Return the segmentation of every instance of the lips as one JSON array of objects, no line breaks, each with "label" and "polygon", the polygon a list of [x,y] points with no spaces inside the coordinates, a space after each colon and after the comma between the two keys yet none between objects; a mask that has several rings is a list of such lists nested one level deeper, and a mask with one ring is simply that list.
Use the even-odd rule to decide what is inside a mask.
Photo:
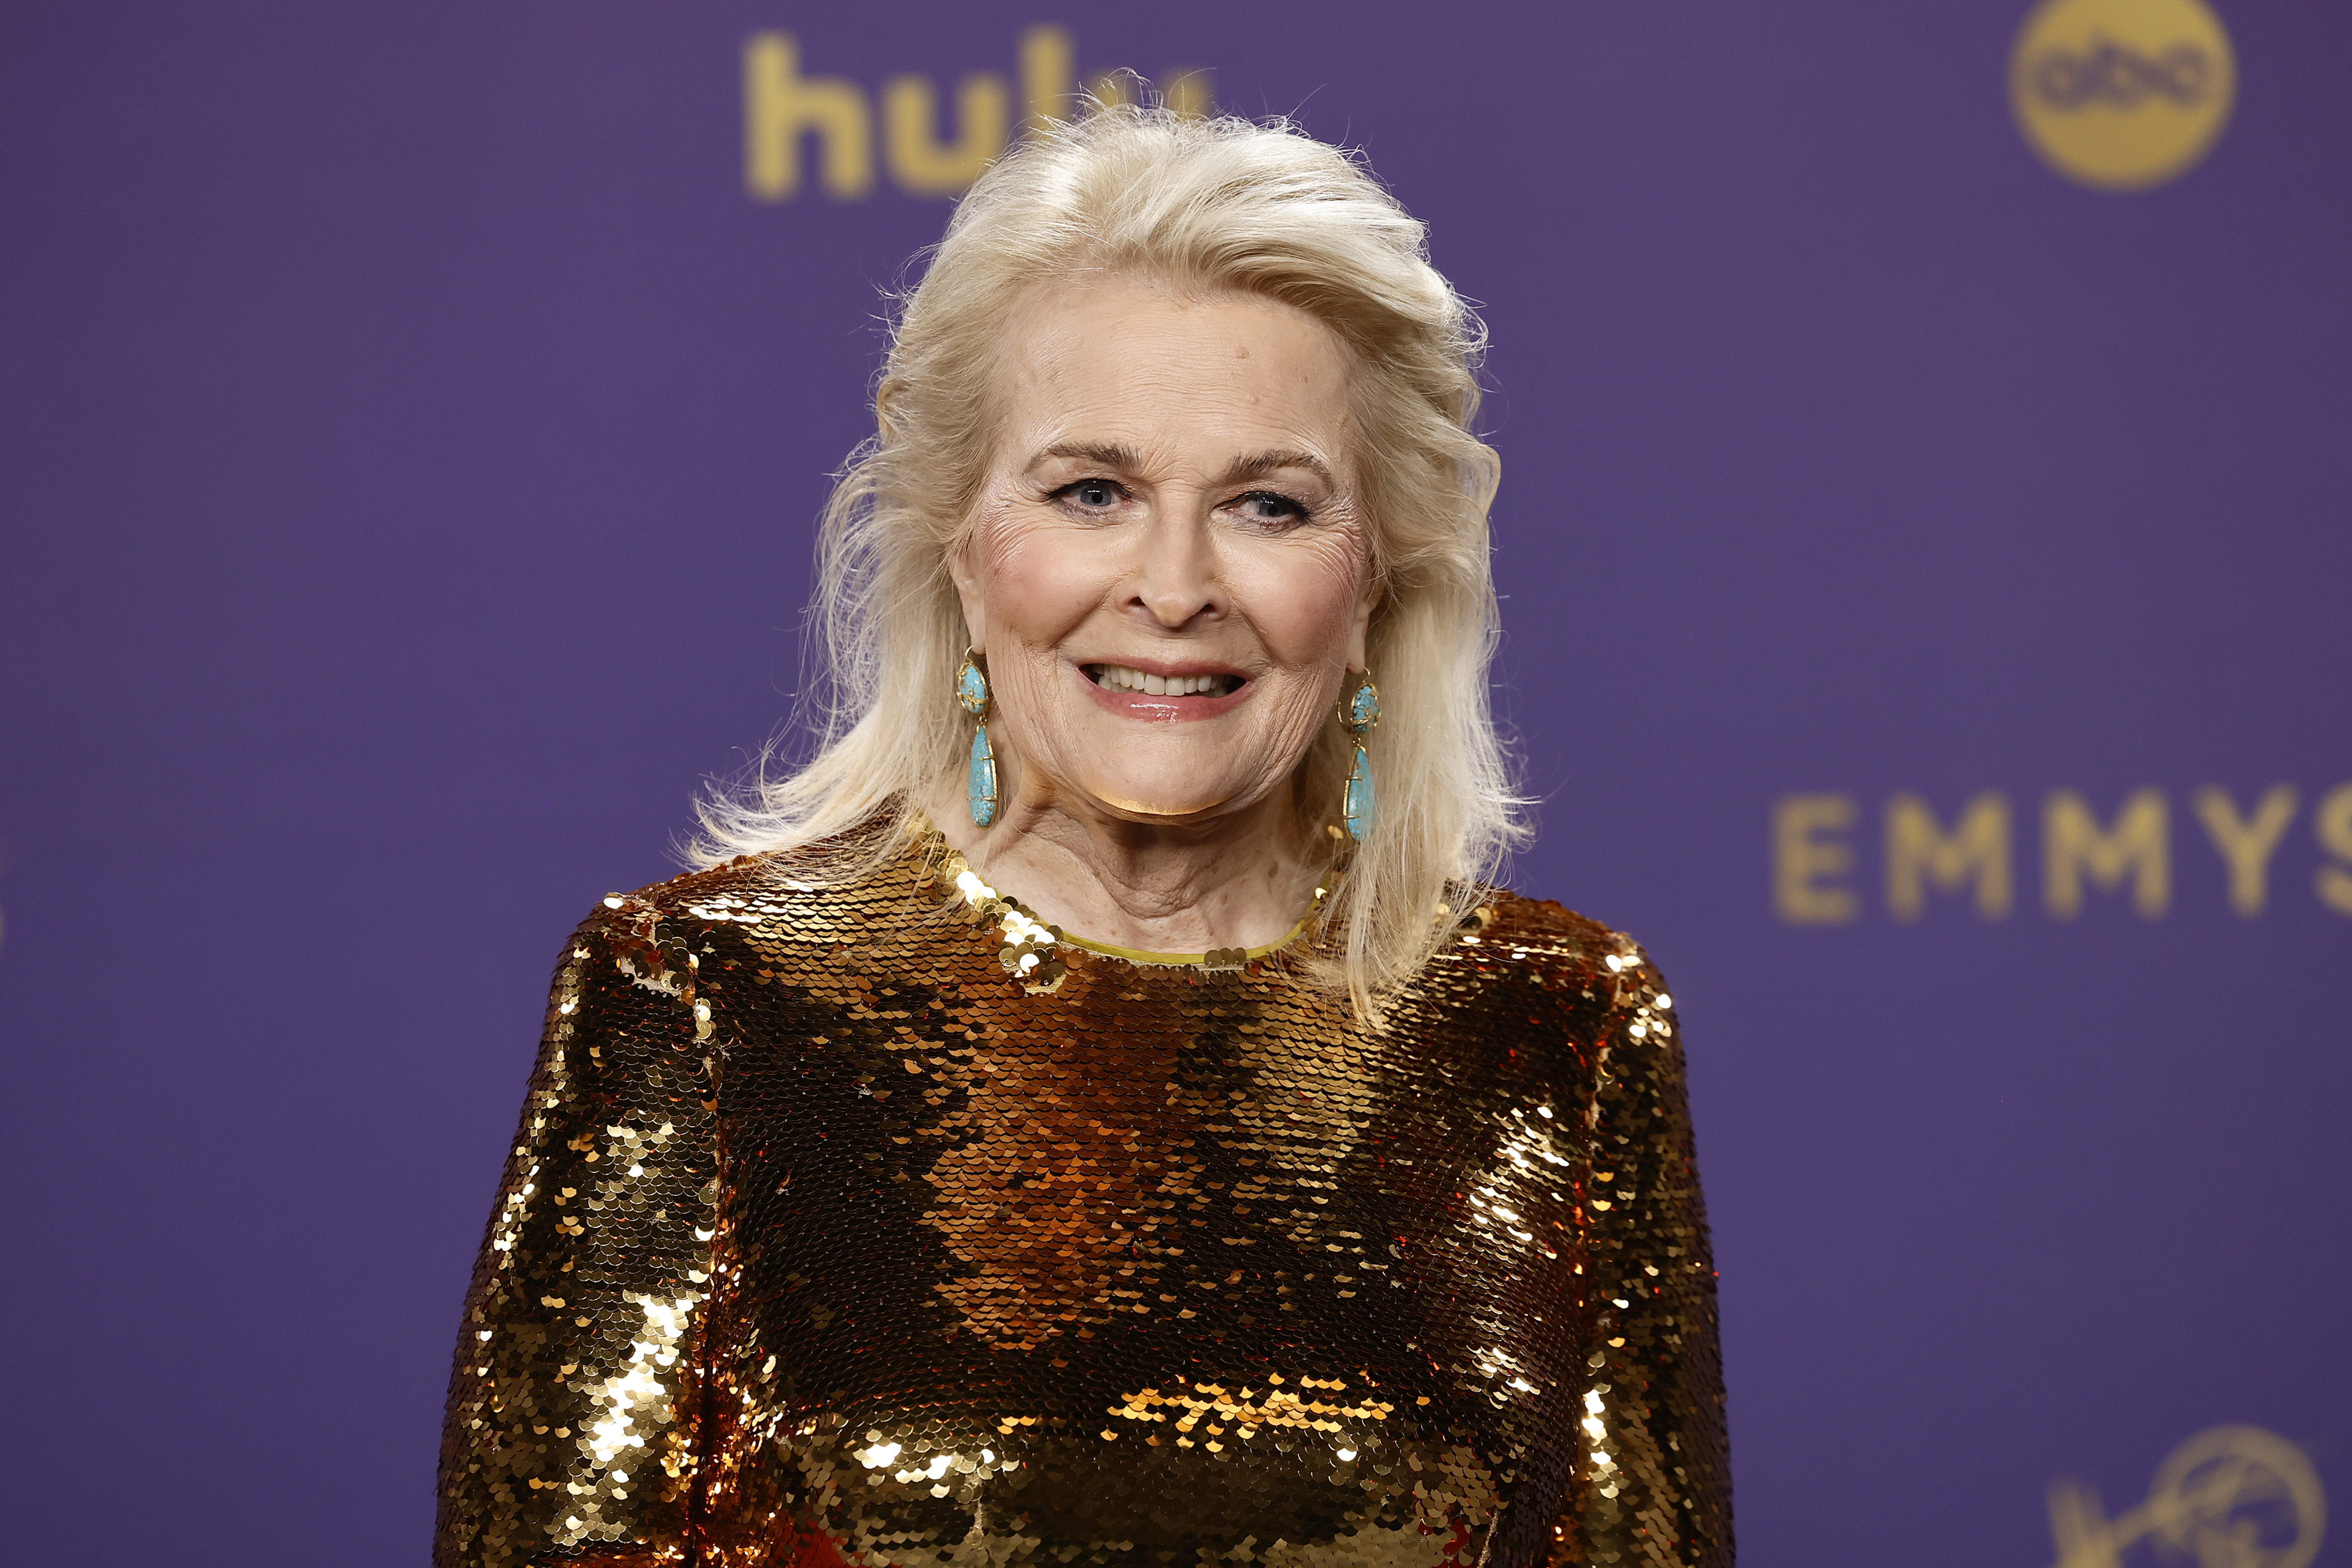
[{"label": "lips", "polygon": [[1230,710],[1254,691],[1254,682],[1237,671],[1196,665],[1150,667],[1106,662],[1087,663],[1077,667],[1091,698],[1108,711],[1145,721],[1178,721],[1211,718]]},{"label": "lips", "polygon": [[1221,671],[1164,674],[1129,666],[1099,663],[1082,666],[1083,672],[1098,687],[1106,690],[1139,693],[1151,696],[1225,696],[1236,690],[1245,682],[1241,676]]}]

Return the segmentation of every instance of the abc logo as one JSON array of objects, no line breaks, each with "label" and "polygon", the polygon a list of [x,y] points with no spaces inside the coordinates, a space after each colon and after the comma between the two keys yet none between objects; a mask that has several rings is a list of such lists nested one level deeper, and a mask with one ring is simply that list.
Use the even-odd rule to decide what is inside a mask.
[{"label": "abc logo", "polygon": [[2120,191],[2160,184],[2188,171],[2210,150],[2226,124],[2235,92],[2235,67],[2228,37],[2218,17],[2200,0],[2047,0],[2025,20],[2010,64],[2012,104],[2027,142],[2059,172],[2087,185]]}]

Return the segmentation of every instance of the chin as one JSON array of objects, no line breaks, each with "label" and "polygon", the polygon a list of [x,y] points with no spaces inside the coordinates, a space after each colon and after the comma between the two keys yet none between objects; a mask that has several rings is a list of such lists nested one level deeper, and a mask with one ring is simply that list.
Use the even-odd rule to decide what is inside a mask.
[{"label": "chin", "polygon": [[1232,804],[1233,795],[1203,790],[1198,776],[1183,782],[1107,781],[1089,792],[1103,805],[1121,816],[1143,821],[1178,825],[1217,815]]}]

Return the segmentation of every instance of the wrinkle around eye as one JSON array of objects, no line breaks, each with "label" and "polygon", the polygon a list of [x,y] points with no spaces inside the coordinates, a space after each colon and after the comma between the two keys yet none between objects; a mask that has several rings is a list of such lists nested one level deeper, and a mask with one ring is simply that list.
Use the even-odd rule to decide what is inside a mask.
[{"label": "wrinkle around eye", "polygon": [[[1234,499],[1219,510],[1234,514],[1251,531],[1272,534],[1288,533],[1317,524],[1320,520],[1317,510],[1294,498],[1269,491],[1252,491]],[[1256,503],[1269,500],[1287,510],[1276,515],[1267,515],[1256,510]]]},{"label": "wrinkle around eye", "polygon": [[[1045,492],[1045,500],[1066,511],[1081,519],[1108,520],[1135,500],[1127,487],[1116,481],[1097,478],[1088,478],[1056,486]],[[1078,490],[1094,488],[1108,489],[1112,499],[1103,505],[1090,505],[1078,498]]]}]

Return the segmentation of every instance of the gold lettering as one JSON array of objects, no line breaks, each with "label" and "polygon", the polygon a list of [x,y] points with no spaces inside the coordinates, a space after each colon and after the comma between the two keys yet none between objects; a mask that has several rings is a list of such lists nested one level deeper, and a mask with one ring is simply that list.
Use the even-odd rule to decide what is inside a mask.
[{"label": "gold lettering", "polygon": [[2097,1491],[2070,1479],[2061,1479],[2048,1488],[2047,1503],[2052,1532],[2061,1568],[2088,1568],[2088,1564],[2098,1564],[2100,1568],[2122,1568],[2121,1554],[2112,1546],[2113,1531]]},{"label": "gold lettering", "polygon": [[[1206,69],[1171,70],[1167,78],[1169,85],[1160,96],[1165,106],[1182,118],[1206,118],[1215,113],[1213,72]],[[1131,68],[1121,68],[1097,74],[1087,81],[1087,91],[1089,100],[1108,108],[1150,100],[1152,84]]]},{"label": "gold lettering", "polygon": [[1206,69],[1171,71],[1165,96],[1166,106],[1181,118],[1192,119],[1207,118],[1214,113],[1213,74]]},{"label": "gold lettering", "polygon": [[2011,817],[2008,801],[1996,792],[1982,792],[1968,802],[1953,832],[1946,837],[1931,807],[1916,795],[1901,794],[1889,800],[1885,814],[1886,899],[1890,911],[1897,920],[1916,921],[1923,910],[1927,882],[1943,891],[1956,891],[1973,876],[1977,913],[1988,921],[2007,917],[2012,905]]},{"label": "gold lettering", "polygon": [[[2115,1568],[2142,1556],[2132,1548],[2152,1541],[2165,1556],[2186,1560],[2193,1545],[2199,1563],[2262,1562],[2287,1568],[2314,1561],[2327,1521],[2325,1489],[2307,1455],[2289,1441],[2260,1427],[2229,1426],[2202,1430],[2178,1446],[2158,1468],[2146,1501],[2110,1521],[2095,1489],[2062,1477],[2048,1489],[2050,1519],[2058,1568]],[[2262,1544],[2250,1553],[2243,1548],[2253,1540]]]},{"label": "gold lettering", "polygon": [[1024,130],[1042,130],[1048,121],[1068,116],[1075,89],[1075,53],[1070,35],[1062,27],[1041,26],[1029,28],[1022,36],[1019,51],[1025,110]]},{"label": "gold lettering", "polygon": [[[2352,783],[2337,786],[2322,800],[2315,815],[2315,830],[2322,848],[2336,858],[2352,863]],[[2336,912],[2352,916],[2352,871],[2336,865],[2323,863],[2315,876],[2315,890],[2321,901]]]},{"label": "gold lettering", "polygon": [[865,93],[856,84],[837,78],[802,79],[797,41],[787,32],[764,32],[748,38],[744,49],[746,184],[754,198],[773,201],[788,200],[800,190],[799,142],[805,132],[815,131],[822,142],[822,179],[826,193],[839,199],[866,195],[873,184],[870,112]]},{"label": "gold lettering", "polygon": [[1858,814],[1853,798],[1840,795],[1819,794],[1785,795],[1776,803],[1773,813],[1774,889],[1776,910],[1790,924],[1838,924],[1854,919],[1859,901],[1851,889],[1825,884],[1824,879],[1840,876],[1851,870],[1854,858],[1851,844],[1822,836],[1851,829]]},{"label": "gold lettering", "polygon": [[2235,914],[2249,918],[2261,914],[2266,902],[2267,865],[2294,814],[2298,796],[2291,784],[2274,785],[2261,800],[2251,821],[2241,818],[2228,791],[2214,785],[2198,791],[2194,808],[2229,870],[2229,902]]},{"label": "gold lettering", "polygon": [[1121,68],[1098,74],[1088,80],[1087,90],[1088,99],[1103,107],[1116,107],[1135,103],[1149,89],[1138,72],[1131,69]]},{"label": "gold lettering", "polygon": [[2152,787],[2137,791],[2123,803],[2112,830],[2103,829],[2088,804],[2076,792],[2061,790],[2047,797],[2044,811],[2045,901],[2051,914],[2069,920],[2081,912],[2084,877],[2102,889],[2118,887],[2128,874],[2133,879],[2133,905],[2141,918],[2155,919],[2165,913],[2169,902],[2168,814],[2163,793]]},{"label": "gold lettering", "polygon": [[910,194],[924,195],[956,195],[970,185],[1005,145],[1009,126],[1010,97],[1004,79],[992,73],[976,73],[964,78],[957,93],[961,132],[952,143],[940,143],[934,136],[937,110],[936,92],[927,77],[908,75],[892,79],[884,91],[887,159],[893,179]]}]

